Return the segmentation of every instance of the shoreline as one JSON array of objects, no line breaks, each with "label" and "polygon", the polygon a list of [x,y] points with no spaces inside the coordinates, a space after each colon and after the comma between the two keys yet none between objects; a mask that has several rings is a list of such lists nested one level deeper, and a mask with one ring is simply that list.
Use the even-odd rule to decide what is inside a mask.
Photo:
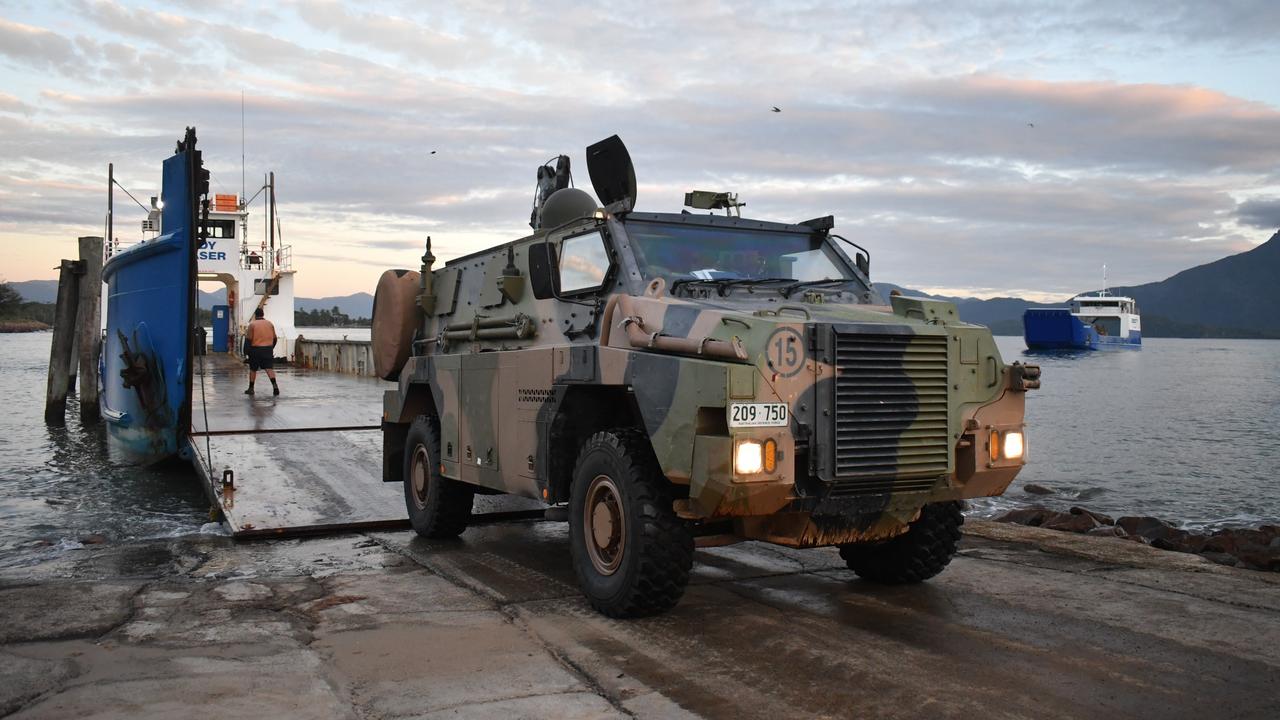
[{"label": "shoreline", "polygon": [[1087,536],[1116,538],[1146,545],[1159,550],[1196,555],[1217,564],[1252,570],[1280,572],[1280,524],[1263,523],[1250,527],[1225,527],[1205,533],[1186,530],[1168,521],[1151,516],[1128,515],[1115,518],[1077,505],[1064,512],[1052,509],[1040,504],[1032,504],[1025,507],[1017,508],[988,519],[993,522],[1004,523]]},{"label": "shoreline", "polygon": [[[1115,538],[1142,544],[1161,551],[1194,554],[1222,565],[1261,571],[1280,572],[1280,521],[1243,522],[1209,528],[1188,527],[1186,523],[1140,514],[1103,513],[1071,502],[1072,498],[1061,498],[1062,510],[1029,500],[1018,499],[1014,508],[983,508],[977,513],[971,504],[965,510],[965,528],[992,523],[1040,529],[1061,533]],[[187,528],[175,528],[164,534],[149,536],[122,535],[113,528],[82,529],[72,532],[25,538],[0,551],[0,573],[57,561],[68,553],[95,546],[153,542],[182,541],[229,536],[225,523],[212,523],[200,518]],[[193,517],[203,514],[193,509]],[[1036,491],[1031,496],[1044,496]]]},{"label": "shoreline", "polygon": [[4,320],[0,322],[0,333],[22,333],[37,332],[51,330],[53,326],[34,320]]}]

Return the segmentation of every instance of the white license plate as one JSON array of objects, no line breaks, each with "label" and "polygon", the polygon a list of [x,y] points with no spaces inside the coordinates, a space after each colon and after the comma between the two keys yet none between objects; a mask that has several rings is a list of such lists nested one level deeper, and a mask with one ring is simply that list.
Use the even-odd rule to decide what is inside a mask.
[{"label": "white license plate", "polygon": [[754,427],[787,426],[789,421],[788,407],[786,403],[734,403],[729,407],[729,427]]}]

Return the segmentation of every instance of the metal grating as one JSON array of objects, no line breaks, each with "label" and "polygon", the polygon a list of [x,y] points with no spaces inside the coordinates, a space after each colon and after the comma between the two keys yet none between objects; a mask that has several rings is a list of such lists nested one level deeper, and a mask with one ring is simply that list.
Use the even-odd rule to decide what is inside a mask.
[{"label": "metal grating", "polygon": [[928,490],[937,478],[948,473],[949,442],[947,336],[850,334],[836,333],[836,360],[834,444],[835,453],[833,494]]}]

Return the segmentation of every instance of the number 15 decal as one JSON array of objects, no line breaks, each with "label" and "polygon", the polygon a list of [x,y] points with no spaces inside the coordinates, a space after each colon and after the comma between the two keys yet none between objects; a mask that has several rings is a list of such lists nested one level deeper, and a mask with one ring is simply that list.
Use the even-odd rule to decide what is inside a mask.
[{"label": "number 15 decal", "polygon": [[803,368],[805,363],[803,339],[800,333],[791,328],[785,327],[773,331],[766,344],[766,359],[769,367],[783,377],[790,377],[800,372]]}]

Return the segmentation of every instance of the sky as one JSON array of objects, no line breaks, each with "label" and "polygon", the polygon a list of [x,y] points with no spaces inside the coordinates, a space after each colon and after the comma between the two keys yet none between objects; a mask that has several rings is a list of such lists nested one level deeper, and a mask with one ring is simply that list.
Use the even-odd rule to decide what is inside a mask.
[{"label": "sky", "polygon": [[[0,278],[11,281],[52,278],[59,257],[74,255],[76,236],[103,233],[108,168],[139,200],[158,193],[160,164],[188,126],[195,126],[216,193],[256,192],[267,170],[276,172],[283,242],[292,245],[299,297],[371,292],[386,267],[416,267],[427,235],[443,260],[526,235],[537,166],[566,153],[587,187],[583,149],[616,132],[628,145],[638,176],[637,211],[678,212],[688,189],[738,192],[747,216],[792,222],[833,213],[837,232],[871,250],[873,279],[944,294],[1055,299],[1100,286],[1104,263],[1112,286],[1149,282],[1260,244],[1280,227],[1280,51],[1280,2],[1091,0],[1033,3],[1014,0],[853,2],[559,2],[323,2],[0,0]],[[117,192],[117,234],[138,238],[144,213]]]}]

